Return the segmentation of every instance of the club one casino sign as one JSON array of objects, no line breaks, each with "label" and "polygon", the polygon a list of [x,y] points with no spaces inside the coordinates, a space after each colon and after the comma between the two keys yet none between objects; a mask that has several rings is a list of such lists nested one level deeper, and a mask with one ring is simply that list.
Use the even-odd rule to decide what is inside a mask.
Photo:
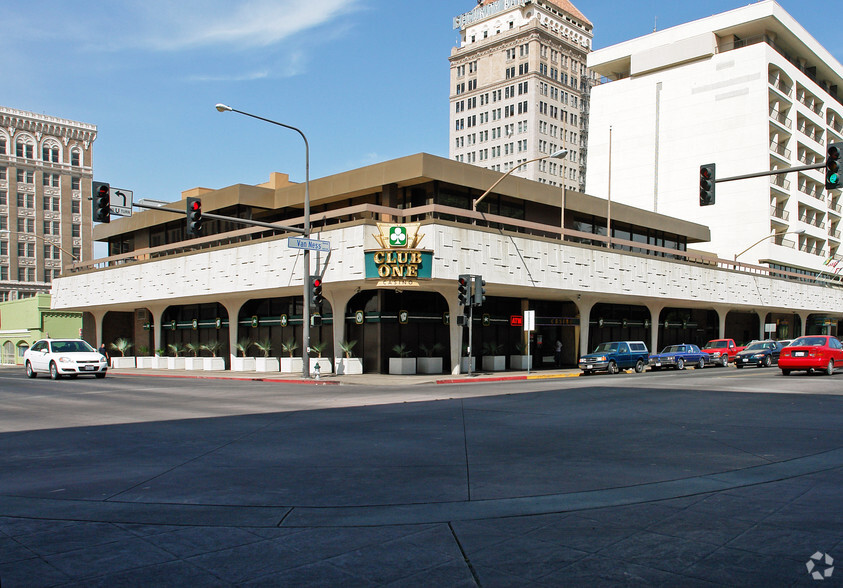
[{"label": "club one casino sign", "polygon": [[377,223],[379,234],[373,235],[381,249],[365,251],[366,279],[379,279],[378,286],[418,286],[417,279],[430,279],[433,254],[431,250],[418,249],[418,246],[424,237],[419,231],[420,223],[398,224]]}]

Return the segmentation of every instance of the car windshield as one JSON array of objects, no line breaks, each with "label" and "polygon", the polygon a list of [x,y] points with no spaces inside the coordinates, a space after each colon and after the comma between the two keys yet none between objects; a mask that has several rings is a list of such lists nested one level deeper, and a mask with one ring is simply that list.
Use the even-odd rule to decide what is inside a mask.
[{"label": "car windshield", "polygon": [[751,344],[745,348],[745,351],[762,350],[771,348],[771,343],[766,343],[758,342]]},{"label": "car windshield", "polygon": [[617,343],[602,343],[595,348],[594,353],[599,353],[606,352],[617,351]]},{"label": "car windshield", "polygon": [[53,341],[51,344],[53,354],[54,353],[91,352],[95,351],[87,342],[80,340],[74,340],[70,341]]},{"label": "car windshield", "polygon": [[713,349],[726,348],[727,346],[727,342],[725,341],[710,341],[705,345],[704,349]]},{"label": "car windshield", "polygon": [[822,337],[812,337],[808,336],[799,338],[793,341],[790,346],[794,347],[805,346],[822,346],[826,344],[826,338]]},{"label": "car windshield", "polygon": [[671,345],[673,346],[668,346],[663,349],[661,353],[674,353],[683,352],[685,351],[685,347],[680,345]]}]

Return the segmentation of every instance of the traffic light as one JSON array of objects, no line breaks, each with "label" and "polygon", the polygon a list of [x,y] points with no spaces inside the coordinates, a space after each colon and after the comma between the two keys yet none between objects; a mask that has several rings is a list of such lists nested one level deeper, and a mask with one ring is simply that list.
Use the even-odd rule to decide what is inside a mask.
[{"label": "traffic light", "polygon": [[700,167],[700,180],[699,203],[700,206],[707,206],[715,204],[715,163],[702,165]]},{"label": "traffic light", "polygon": [[834,143],[828,146],[825,164],[825,186],[826,190],[839,189],[843,188],[843,183],[839,171],[840,158],[843,153],[843,143]]},{"label": "traffic light", "polygon": [[323,304],[322,283],[321,277],[315,276],[311,276],[310,283],[311,285],[310,290],[311,298],[310,302],[312,308],[318,308]]},{"label": "traffic light", "polygon": [[186,211],[187,235],[198,236],[202,233],[202,220],[201,199],[197,198],[186,198]]},{"label": "traffic light", "polygon": [[460,306],[468,306],[470,302],[471,275],[460,275],[458,279],[458,298]]},{"label": "traffic light", "polygon": [[101,182],[92,182],[92,188],[94,216],[94,221],[102,223],[110,223],[110,184]]},{"label": "traffic light", "polygon": [[484,303],[486,299],[485,295],[486,291],[485,287],[486,283],[481,276],[474,276],[474,281],[473,306],[480,306]]}]

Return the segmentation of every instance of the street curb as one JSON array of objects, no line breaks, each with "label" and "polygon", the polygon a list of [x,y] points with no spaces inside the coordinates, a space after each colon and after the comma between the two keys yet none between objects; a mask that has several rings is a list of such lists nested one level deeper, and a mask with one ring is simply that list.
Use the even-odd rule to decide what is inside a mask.
[{"label": "street curb", "polygon": [[321,380],[288,379],[280,378],[248,377],[239,377],[208,375],[168,374],[157,373],[115,372],[109,371],[112,377],[118,376],[151,377],[189,379],[225,380],[234,381],[247,381],[298,384],[313,385],[338,385],[342,382],[335,381]]},{"label": "street curb", "polygon": [[437,384],[479,383],[490,382],[515,381],[530,380],[555,379],[573,377],[578,377],[582,375],[581,373],[574,373],[572,374],[558,374],[536,375],[501,376],[487,377],[468,377],[456,379],[443,379],[434,381]]}]

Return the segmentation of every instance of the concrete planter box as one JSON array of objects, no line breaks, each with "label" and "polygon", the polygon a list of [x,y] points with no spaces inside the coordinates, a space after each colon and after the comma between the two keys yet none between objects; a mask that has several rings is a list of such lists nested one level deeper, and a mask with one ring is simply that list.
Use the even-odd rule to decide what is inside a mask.
[{"label": "concrete planter box", "polygon": [[[467,373],[469,370],[468,357],[462,357],[460,361],[460,373]],[[476,373],[476,357],[472,355],[471,360],[471,371]]]},{"label": "concrete planter box", "polygon": [[236,357],[232,359],[231,367],[232,371],[255,371],[255,364],[256,358],[252,357]]},{"label": "concrete planter box", "polygon": [[389,374],[400,375],[411,375],[417,373],[416,362],[416,358],[389,358]]},{"label": "concrete planter box", "polygon": [[163,357],[157,356],[152,358],[152,368],[157,369],[168,369],[168,357]]},{"label": "concrete planter box", "polygon": [[417,359],[417,371],[421,374],[441,374],[443,370],[443,358],[439,357],[421,357]]},{"label": "concrete planter box", "polygon": [[332,365],[331,358],[323,357],[319,357],[317,358],[310,358],[310,373],[313,374],[315,373],[315,367],[318,363],[319,367],[319,371],[321,375],[330,374],[332,373]]},{"label": "concrete planter box", "polygon": [[225,371],[225,363],[224,358],[218,357],[205,357],[200,359],[204,360],[203,361],[203,371]]},{"label": "concrete planter box", "polygon": [[112,357],[110,361],[112,368],[136,368],[136,359],[133,355],[128,357]]},{"label": "concrete planter box", "polygon": [[254,367],[255,371],[260,372],[279,372],[279,359],[274,357],[256,357],[254,359],[255,363]]},{"label": "concrete planter box", "polygon": [[482,356],[482,367],[484,371],[504,371],[506,368],[506,356]]},{"label": "concrete planter box", "polygon": [[204,370],[204,358],[200,357],[184,357],[185,362],[184,369],[189,370]]},{"label": "concrete planter box", "polygon": [[181,370],[184,369],[185,363],[185,357],[167,357],[167,369]]},{"label": "concrete planter box", "polygon": [[337,375],[358,375],[363,373],[363,362],[362,358],[335,358],[335,369]]},{"label": "concrete planter box", "polygon": [[148,369],[153,367],[153,361],[155,358],[151,356],[140,356],[136,358],[136,366],[139,368],[146,368]]},{"label": "concrete planter box", "polygon": [[303,371],[303,359],[300,357],[281,357],[279,360],[279,368],[281,373],[296,373],[301,374]]},{"label": "concrete planter box", "polygon": [[525,371],[532,368],[532,356],[522,355],[510,355],[510,369],[515,370]]}]

